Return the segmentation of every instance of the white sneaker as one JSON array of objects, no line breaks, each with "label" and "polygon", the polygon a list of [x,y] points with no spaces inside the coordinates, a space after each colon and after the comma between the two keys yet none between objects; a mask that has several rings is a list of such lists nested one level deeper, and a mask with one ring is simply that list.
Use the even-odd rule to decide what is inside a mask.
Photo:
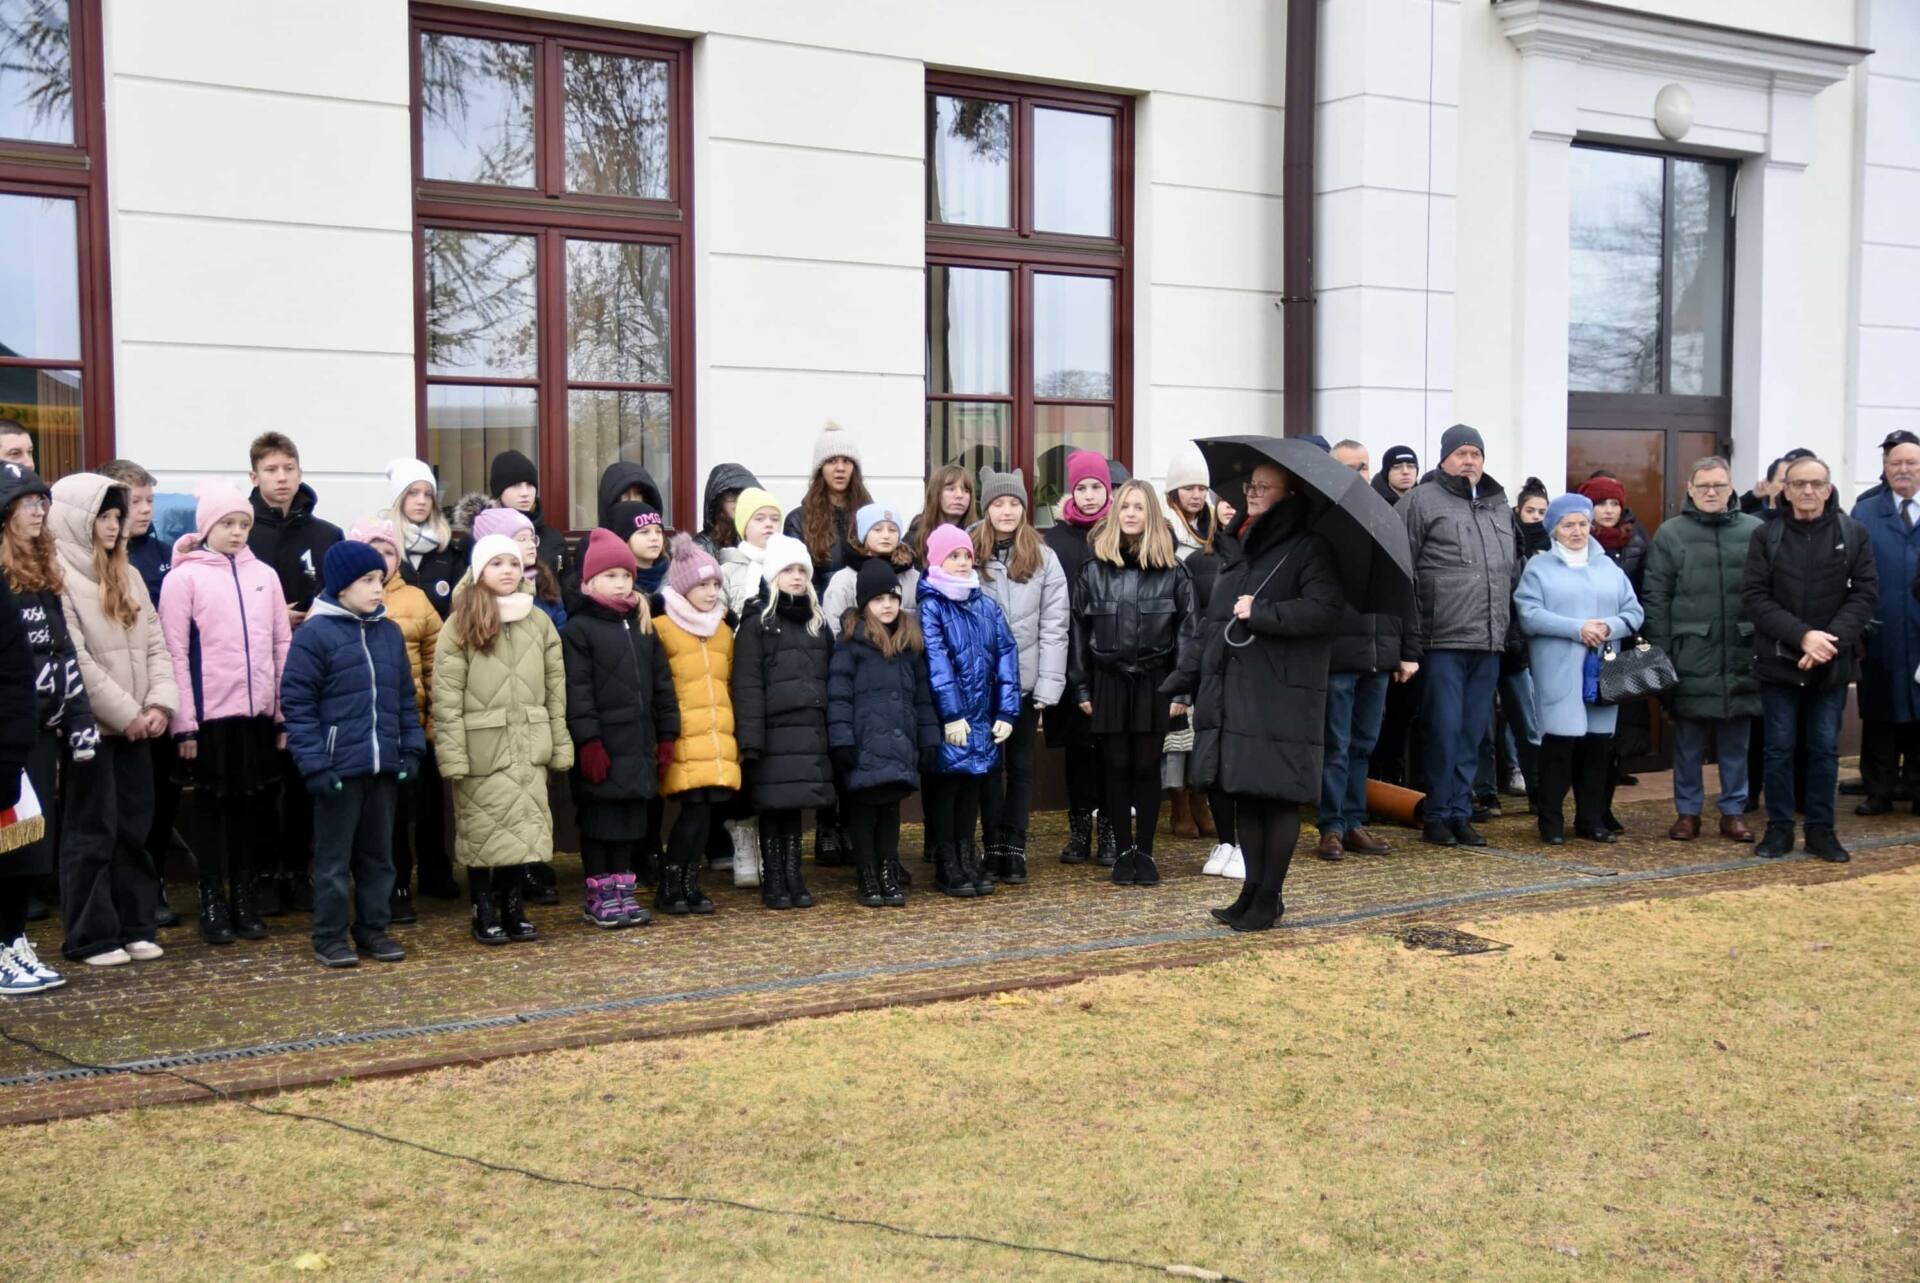
[{"label": "white sneaker", "polygon": [[37,993],[50,987],[48,983],[29,970],[14,958],[10,949],[0,949],[0,997],[22,996]]},{"label": "white sneaker", "polygon": [[1224,878],[1235,880],[1244,881],[1246,876],[1244,854],[1238,846],[1234,846],[1220,874]]},{"label": "white sneaker", "polygon": [[63,986],[66,982],[65,978],[41,960],[27,937],[23,933],[10,945],[0,949],[0,954],[9,954],[20,967],[43,982],[44,987],[49,989]]},{"label": "white sneaker", "polygon": [[1202,870],[1204,876],[1221,876],[1228,860],[1234,851],[1232,844],[1220,843],[1213,849]]},{"label": "white sneaker", "polygon": [[734,844],[733,870],[735,887],[757,887],[761,885],[762,859],[756,822],[729,821],[726,825]]},{"label": "white sneaker", "polygon": [[125,949],[115,948],[115,949],[96,954],[83,959],[86,964],[99,967],[115,966],[128,964],[132,961],[132,957]]},{"label": "white sneaker", "polygon": [[126,952],[135,961],[148,961],[161,958],[165,951],[155,942],[146,940],[133,941],[124,947]]}]

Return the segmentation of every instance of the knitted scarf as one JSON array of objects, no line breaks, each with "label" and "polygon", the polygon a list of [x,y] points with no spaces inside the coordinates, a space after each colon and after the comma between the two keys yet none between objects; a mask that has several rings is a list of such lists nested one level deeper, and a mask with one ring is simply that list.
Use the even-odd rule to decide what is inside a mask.
[{"label": "knitted scarf", "polygon": [[939,567],[932,567],[925,573],[924,581],[948,599],[957,602],[965,601],[980,586],[977,572],[970,571],[964,575],[953,575]]},{"label": "knitted scarf", "polygon": [[725,616],[725,601],[718,601],[712,610],[703,612],[698,610],[681,594],[668,585],[662,592],[663,601],[668,617],[690,634],[703,638],[712,636],[718,629]]}]

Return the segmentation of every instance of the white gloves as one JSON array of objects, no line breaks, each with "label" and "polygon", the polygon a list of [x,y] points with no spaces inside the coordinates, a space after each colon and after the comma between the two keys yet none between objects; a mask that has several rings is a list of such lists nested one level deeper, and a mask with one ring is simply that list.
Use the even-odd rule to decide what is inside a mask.
[{"label": "white gloves", "polygon": [[960,748],[966,746],[968,738],[968,723],[964,720],[957,720],[945,724],[944,729],[945,742],[952,747]]},{"label": "white gloves", "polygon": [[997,745],[1003,743],[1011,734],[1013,728],[1011,724],[1002,720],[996,720],[992,725],[991,730],[993,743]]}]

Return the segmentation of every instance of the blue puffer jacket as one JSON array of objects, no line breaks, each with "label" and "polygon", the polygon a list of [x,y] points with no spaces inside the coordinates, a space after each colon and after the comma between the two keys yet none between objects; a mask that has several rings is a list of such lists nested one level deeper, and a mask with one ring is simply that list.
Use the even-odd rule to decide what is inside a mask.
[{"label": "blue puffer jacket", "polygon": [[423,755],[427,745],[419,720],[405,643],[399,627],[385,618],[384,608],[364,618],[342,607],[331,594],[316,597],[309,618],[293,637],[282,680],[281,700],[290,754],[303,778],[330,770],[345,778],[398,773],[402,754]]},{"label": "blue puffer jacket", "polygon": [[828,718],[829,745],[833,750],[854,749],[856,757],[843,785],[849,792],[892,785],[919,786],[921,751],[941,744],[941,730],[935,714],[926,667],[919,652],[904,651],[889,660],[866,638],[866,621],[855,619],[835,646],[830,668]]},{"label": "blue puffer jacket", "polygon": [[920,622],[926,639],[928,671],[937,715],[942,725],[962,718],[968,723],[968,743],[958,748],[941,740],[937,773],[984,775],[992,770],[1000,754],[990,731],[995,720],[1018,721],[1021,697],[1018,649],[999,607],[977,587],[963,601],[952,601],[931,584],[924,584],[919,597]]}]

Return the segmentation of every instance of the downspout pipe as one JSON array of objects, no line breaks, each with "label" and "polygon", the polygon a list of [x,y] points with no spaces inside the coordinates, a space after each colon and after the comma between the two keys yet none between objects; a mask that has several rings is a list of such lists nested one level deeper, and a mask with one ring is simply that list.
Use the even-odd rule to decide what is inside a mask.
[{"label": "downspout pipe", "polygon": [[1315,146],[1319,0],[1287,0],[1286,16],[1283,145],[1283,298],[1283,435],[1291,437],[1314,433],[1314,368],[1316,340],[1313,258],[1315,226]]}]

